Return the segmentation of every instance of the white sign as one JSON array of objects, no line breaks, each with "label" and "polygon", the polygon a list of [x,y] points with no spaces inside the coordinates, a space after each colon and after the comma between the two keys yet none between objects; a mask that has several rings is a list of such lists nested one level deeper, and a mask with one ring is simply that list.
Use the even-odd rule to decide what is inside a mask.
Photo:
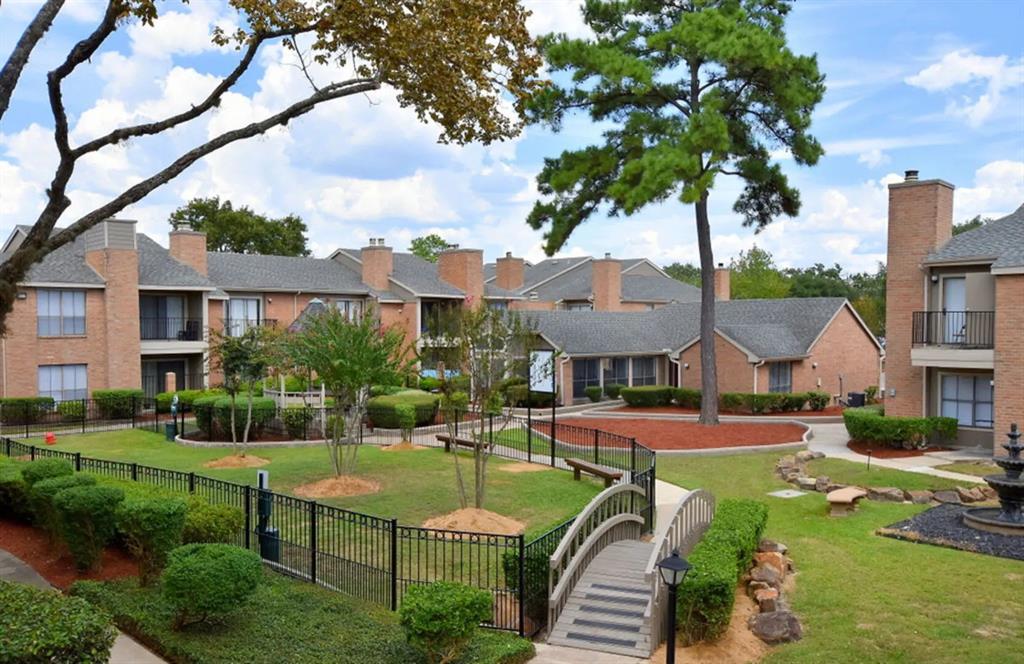
[{"label": "white sign", "polygon": [[554,352],[549,350],[539,350],[530,352],[530,391],[547,392],[552,392],[553,364]]}]

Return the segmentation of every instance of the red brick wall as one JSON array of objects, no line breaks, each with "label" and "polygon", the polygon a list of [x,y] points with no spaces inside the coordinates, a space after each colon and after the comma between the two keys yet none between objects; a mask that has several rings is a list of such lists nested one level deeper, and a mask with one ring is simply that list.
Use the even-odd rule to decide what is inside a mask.
[{"label": "red brick wall", "polygon": [[995,398],[994,449],[995,454],[1006,454],[1001,445],[1007,441],[1005,435],[1009,430],[1011,423],[1016,423],[1019,429],[1024,430],[1024,275],[1000,275],[996,277],[996,297],[994,371]]},{"label": "red brick wall", "polygon": [[176,230],[169,234],[169,254],[178,261],[191,267],[204,276],[208,274],[207,267],[207,256],[206,237],[204,233],[188,230]]},{"label": "red brick wall", "polygon": [[495,285],[501,288],[509,290],[517,290],[524,285],[524,274],[525,268],[523,259],[509,256],[496,259]]},{"label": "red brick wall", "polygon": [[918,416],[924,412],[923,393],[924,369],[911,366],[912,313],[924,309],[927,272],[921,266],[922,258],[951,237],[953,193],[953,187],[941,180],[891,184],[889,190],[886,331],[886,412],[891,415]]},{"label": "red brick wall", "polygon": [[107,367],[107,388],[137,388],[141,386],[141,362],[139,298],[138,285],[138,255],[135,249],[103,249],[86,252],[86,262],[106,280],[105,299],[105,324],[103,338],[106,345]]},{"label": "red brick wall", "polygon": [[385,246],[368,246],[361,249],[362,273],[362,281],[373,289],[384,291],[389,289],[389,277],[393,270],[393,257],[392,248]]},{"label": "red brick wall", "polygon": [[396,326],[405,332],[405,337],[408,347],[414,348],[418,338],[417,317],[417,302],[406,302],[404,303],[381,303],[379,307],[382,326],[386,328]]},{"label": "red brick wall", "polygon": [[731,272],[730,268],[724,267],[717,267],[714,272],[714,291],[716,300],[723,301],[729,301],[731,298]]},{"label": "red brick wall", "polygon": [[[752,365],[748,360],[746,353],[716,333],[715,350],[719,388],[719,392],[749,392],[753,390],[753,376]],[[682,387],[701,389],[700,341],[683,351],[679,362],[689,364],[689,368],[682,371]]]},{"label": "red brick wall", "polygon": [[483,251],[475,249],[450,249],[440,253],[438,257],[438,275],[441,280],[465,292],[468,302],[475,305],[482,301],[484,290],[483,267]]},{"label": "red brick wall", "polygon": [[[839,374],[843,375],[842,392],[862,391],[869,385],[879,386],[880,373],[878,349],[848,307],[844,306],[812,349],[809,358],[792,364],[793,391],[821,390],[832,394],[839,394]],[[766,392],[768,388],[768,367],[760,368],[765,373],[759,376],[759,389]],[[816,383],[821,378],[821,387]],[[816,369],[811,365],[818,364]]]}]

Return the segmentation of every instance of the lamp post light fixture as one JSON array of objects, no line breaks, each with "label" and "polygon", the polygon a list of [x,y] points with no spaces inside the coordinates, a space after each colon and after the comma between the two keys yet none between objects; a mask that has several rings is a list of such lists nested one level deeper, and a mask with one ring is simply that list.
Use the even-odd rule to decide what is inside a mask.
[{"label": "lamp post light fixture", "polygon": [[681,585],[692,566],[685,558],[680,557],[678,550],[673,550],[671,554],[656,564],[662,580],[668,588],[668,601],[669,605],[668,616],[666,664],[675,664],[675,645],[677,598],[677,587]]}]

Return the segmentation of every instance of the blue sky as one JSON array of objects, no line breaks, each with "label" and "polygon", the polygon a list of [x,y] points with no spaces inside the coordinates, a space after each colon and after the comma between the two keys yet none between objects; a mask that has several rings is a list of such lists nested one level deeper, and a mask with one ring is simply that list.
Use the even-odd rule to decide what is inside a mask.
[{"label": "blue sky", "polygon": [[[829,90],[815,117],[813,129],[828,154],[814,168],[799,168],[781,156],[786,171],[801,189],[804,206],[799,218],[778,221],[756,237],[730,210],[740,183],[720,179],[711,200],[715,260],[727,261],[755,243],[773,252],[780,264],[792,266],[837,262],[854,271],[871,269],[885,254],[886,185],[909,167],[956,184],[955,219],[1009,213],[1024,201],[1024,3],[1014,0],[910,1],[798,1],[787,25],[791,46],[799,53],[817,53]],[[400,250],[416,235],[438,231],[450,241],[484,249],[489,259],[508,251],[536,260],[542,257],[540,235],[523,222],[537,195],[533,181],[545,156],[598,141],[600,130],[583,117],[569,121],[559,135],[531,126],[518,139],[499,145],[444,146],[436,143],[438,128],[421,124],[386,91],[332,103],[272,134],[217,152],[121,215],[139,220],[140,229],[165,243],[168,213],[191,197],[217,195],[276,216],[294,212],[306,219],[317,256],[379,236]],[[234,63],[235,52],[214,48],[207,39],[213,24],[229,25],[236,19],[225,5],[215,0],[194,0],[188,5],[158,2],[162,15],[155,28],[125,26],[65,87],[74,142],[80,142],[122,123],[162,117],[203,96]],[[207,137],[264,116],[307,93],[306,84],[282,48],[266,48],[255,67],[214,115],[167,135],[109,149],[81,164],[72,183],[68,220],[99,205]],[[93,24],[102,6],[98,1],[71,1],[30,62],[0,128],[0,235],[36,217],[55,162],[44,75]],[[628,218],[591,220],[572,237],[564,253],[649,257],[660,263],[697,260],[692,209],[671,201]],[[575,0],[529,0],[531,31],[585,34]],[[4,59],[40,3],[6,0],[0,8],[0,54]]]}]

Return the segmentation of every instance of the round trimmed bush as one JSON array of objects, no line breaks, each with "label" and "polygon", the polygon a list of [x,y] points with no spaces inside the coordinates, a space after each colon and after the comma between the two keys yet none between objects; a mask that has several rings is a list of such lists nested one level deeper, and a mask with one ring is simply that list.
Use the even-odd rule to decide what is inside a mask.
[{"label": "round trimmed bush", "polygon": [[111,647],[117,634],[110,616],[82,598],[64,596],[58,592],[0,580],[0,646],[0,661],[24,663],[54,663],[105,664],[109,659]]},{"label": "round trimmed bush", "polygon": [[54,458],[38,459],[27,464],[22,468],[21,475],[30,489],[36,482],[57,477],[72,475],[74,472],[74,468],[70,462],[64,459]]},{"label": "round trimmed bush", "polygon": [[140,411],[145,397],[144,390],[135,388],[127,389],[112,389],[96,390],[92,391],[92,397],[99,411],[100,417],[104,419],[127,419],[131,418]]},{"label": "round trimmed bush", "polygon": [[181,499],[155,498],[134,498],[121,504],[117,511],[117,527],[130,554],[139,561],[139,573],[140,585],[148,585],[156,579],[165,564],[168,553],[181,543],[186,514],[186,502]]},{"label": "round trimmed bush", "polygon": [[642,386],[623,388],[620,393],[624,401],[631,407],[652,407],[665,406],[670,404],[673,396],[673,388],[662,385],[651,385],[647,386]]},{"label": "round trimmed bush", "polygon": [[603,391],[600,386],[589,386],[584,389],[586,395],[590,401],[595,403],[600,401],[602,396]]},{"label": "round trimmed bush", "polygon": [[28,486],[24,480],[20,469],[16,464],[0,464],[0,514],[8,515],[22,521],[29,521],[32,517],[32,512],[29,503],[29,491]]},{"label": "round trimmed bush", "polygon": [[35,524],[48,533],[55,542],[60,534],[59,523],[54,504],[54,497],[59,493],[70,488],[80,486],[91,486],[96,484],[95,477],[85,474],[72,474],[39,481],[32,486],[29,495],[29,503]]},{"label": "round trimmed bush", "polygon": [[[252,415],[249,438],[259,438],[265,426],[273,420],[277,412],[276,402],[271,398],[254,395],[252,407]],[[215,419],[220,436],[227,440],[231,440],[231,419],[232,403],[230,397],[220,397],[213,405]],[[234,407],[235,411],[235,423],[236,433],[239,439],[242,437],[248,412],[247,396],[241,393],[236,399]]]},{"label": "round trimmed bush", "polygon": [[400,621],[410,642],[423,650],[430,664],[454,661],[461,654],[481,623],[490,619],[492,610],[492,597],[487,591],[452,582],[439,581],[426,585],[415,585],[408,588],[399,611]]},{"label": "round trimmed bush", "polygon": [[604,391],[607,396],[611,399],[615,399],[619,398],[621,390],[625,387],[624,385],[615,383],[609,383],[604,386]]},{"label": "round trimmed bush", "polygon": [[115,534],[117,522],[116,516],[118,507],[124,497],[123,490],[108,486],[79,486],[62,490],[54,496],[53,501],[61,534],[71,553],[79,570],[87,570],[93,567],[100,559],[103,549]]},{"label": "round trimmed bush", "polygon": [[175,608],[174,629],[180,629],[190,624],[211,620],[228,613],[242,605],[256,589],[262,573],[260,557],[254,552],[237,547],[223,544],[190,544],[176,548],[169,553],[167,565],[163,575],[163,597]]},{"label": "round trimmed bush", "polygon": [[212,504],[196,496],[191,496],[189,501],[184,521],[181,539],[184,544],[197,543],[220,543],[229,544],[237,541],[239,533],[244,532],[244,514],[241,509],[223,504]]}]

